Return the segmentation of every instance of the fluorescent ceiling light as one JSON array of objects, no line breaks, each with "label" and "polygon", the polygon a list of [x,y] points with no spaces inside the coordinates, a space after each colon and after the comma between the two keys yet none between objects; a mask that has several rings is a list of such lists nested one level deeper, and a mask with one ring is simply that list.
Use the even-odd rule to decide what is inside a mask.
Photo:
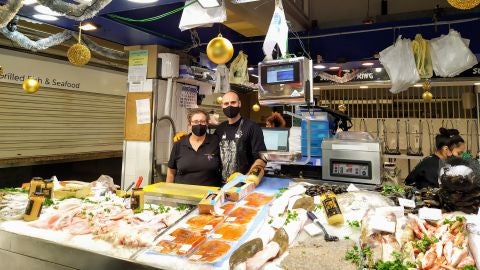
[{"label": "fluorescent ceiling light", "polygon": [[30,5],[38,2],[36,1],[38,0],[24,0],[23,4],[26,5]]},{"label": "fluorescent ceiling light", "polygon": [[415,86],[413,87],[422,87],[422,84],[418,83],[413,85]]},{"label": "fluorescent ceiling light", "polygon": [[362,85],[361,84],[360,89],[366,89],[370,87],[366,85]]},{"label": "fluorescent ceiling light", "polygon": [[315,65],[312,67],[315,69],[322,69],[327,68],[323,65],[319,64]]},{"label": "fluorescent ceiling light", "polygon": [[371,62],[365,62],[361,64],[363,65],[361,66],[372,66],[375,64]]},{"label": "fluorescent ceiling light", "polygon": [[48,7],[42,5],[38,5],[33,8],[38,12],[42,14],[53,16],[61,16],[61,14],[52,10]]},{"label": "fluorescent ceiling light", "polygon": [[328,69],[332,70],[337,70],[341,67],[335,66],[333,66]]},{"label": "fluorescent ceiling light", "polygon": [[258,78],[258,75],[254,74],[251,74],[251,76]]},{"label": "fluorescent ceiling light", "polygon": [[128,0],[128,1],[136,3],[153,3],[159,1],[157,0]]},{"label": "fluorescent ceiling light", "polygon": [[250,71],[253,71],[255,69],[252,67],[248,67],[249,72]]},{"label": "fluorescent ceiling light", "polygon": [[480,82],[476,82],[476,83],[473,84],[475,85],[480,85]]},{"label": "fluorescent ceiling light", "polygon": [[198,0],[198,3],[204,8],[208,8],[219,7],[221,4],[221,0]]},{"label": "fluorescent ceiling light", "polygon": [[376,68],[375,67],[375,72],[379,73],[382,72],[382,68],[380,67]]},{"label": "fluorescent ceiling light", "polygon": [[318,87],[313,87],[314,90],[320,90],[322,88]]},{"label": "fluorescent ceiling light", "polygon": [[34,13],[33,18],[44,21],[55,21],[59,19],[57,17],[43,14],[35,14]]},{"label": "fluorescent ceiling light", "polygon": [[86,23],[81,25],[79,28],[85,31],[90,31],[98,29],[96,28],[98,27],[93,24],[89,22]]}]

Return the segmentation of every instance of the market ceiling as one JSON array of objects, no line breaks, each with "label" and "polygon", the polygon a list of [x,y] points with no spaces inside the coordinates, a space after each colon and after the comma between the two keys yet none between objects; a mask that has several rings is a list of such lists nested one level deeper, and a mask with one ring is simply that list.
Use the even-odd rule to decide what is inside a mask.
[{"label": "market ceiling", "polygon": [[[480,13],[478,8],[465,12],[457,11],[451,8],[418,12],[409,16],[375,16],[377,22],[372,24],[333,23],[320,22],[333,27],[320,29],[316,27],[309,31],[297,32],[303,41],[304,51],[299,40],[292,33],[289,43],[289,51],[298,55],[308,53],[315,61],[320,54],[325,62],[330,63],[372,60],[375,54],[392,44],[395,38],[399,35],[413,39],[418,32],[428,39],[434,38],[447,33],[449,28],[453,28],[459,31],[464,38],[470,39],[470,47],[474,53],[480,54],[480,37],[477,32],[480,27]],[[112,15],[136,19],[148,18],[162,14],[183,6],[185,0],[163,0],[152,3],[137,3],[124,0],[112,0],[99,14],[89,21],[100,27],[96,30],[87,33],[90,35],[124,45],[159,44],[172,49],[183,50],[192,46],[191,31],[181,32],[178,27],[181,15],[181,11],[158,20],[149,22],[129,22],[112,17]],[[220,32],[234,44],[236,51],[243,50],[249,57],[250,64],[255,64],[263,59],[262,45],[263,36],[258,34],[265,31],[268,26],[273,10],[273,0],[266,0],[247,4],[235,5],[244,8],[235,10],[230,8],[227,13],[227,22],[208,28],[196,28],[200,41],[200,47],[189,51],[195,55],[205,50],[206,43]],[[62,17],[55,21],[46,23],[70,30],[77,30],[80,22]],[[18,15],[32,19],[36,12],[33,5],[24,5]],[[243,12],[250,13],[243,21],[238,21]],[[301,29],[303,25],[297,21],[295,28]],[[315,12],[316,4],[315,0],[311,12]],[[349,7],[336,7],[336,9],[344,9]],[[252,21],[252,17],[257,17],[257,21]],[[252,5],[259,10],[252,10]],[[364,10],[356,12],[364,14]],[[0,0],[3,5],[6,0]],[[435,24],[433,19],[437,20]]]}]

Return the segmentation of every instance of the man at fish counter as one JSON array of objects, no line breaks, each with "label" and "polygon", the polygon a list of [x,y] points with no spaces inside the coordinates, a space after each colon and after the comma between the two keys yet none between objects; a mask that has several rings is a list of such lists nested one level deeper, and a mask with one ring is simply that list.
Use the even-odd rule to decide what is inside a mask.
[{"label": "man at fish counter", "polygon": [[260,157],[259,153],[266,150],[262,131],[259,125],[252,121],[240,115],[241,102],[237,93],[232,91],[225,93],[222,99],[222,109],[228,120],[220,124],[214,133],[220,138],[220,152],[222,164],[222,177],[225,182],[233,172],[239,172],[246,175],[250,169],[258,168],[263,170],[266,164]]}]

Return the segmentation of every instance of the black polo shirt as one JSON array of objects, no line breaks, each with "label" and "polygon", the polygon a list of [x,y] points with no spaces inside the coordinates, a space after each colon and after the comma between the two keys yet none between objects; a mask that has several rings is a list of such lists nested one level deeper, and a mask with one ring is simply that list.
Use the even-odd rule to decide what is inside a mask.
[{"label": "black polo shirt", "polygon": [[170,159],[168,163],[168,167],[176,170],[176,174],[174,178],[174,183],[210,186],[221,186],[221,168],[219,146],[219,140],[217,136],[209,134],[207,134],[204,141],[197,151],[194,150],[189,141],[190,135],[184,137],[179,141],[174,144],[171,152]]}]

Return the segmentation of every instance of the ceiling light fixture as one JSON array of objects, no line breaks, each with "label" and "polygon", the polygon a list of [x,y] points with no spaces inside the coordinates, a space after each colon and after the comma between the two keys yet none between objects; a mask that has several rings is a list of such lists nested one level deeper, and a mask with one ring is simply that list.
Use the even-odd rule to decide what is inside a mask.
[{"label": "ceiling light fixture", "polygon": [[128,1],[136,3],[153,3],[159,1],[157,0],[128,0]]},{"label": "ceiling light fixture", "polygon": [[358,88],[363,89],[367,89],[370,87],[366,85],[362,85]]},{"label": "ceiling light fixture", "polygon": [[315,69],[325,69],[326,67],[325,66],[320,64],[317,64],[312,67]]},{"label": "ceiling light fixture", "polygon": [[363,65],[361,66],[372,66],[375,64],[371,62],[365,62],[361,64]]},{"label": "ceiling light fixture", "polygon": [[332,70],[337,70],[341,67],[335,66],[333,66],[328,69]]},{"label": "ceiling light fixture", "polygon": [[88,22],[84,24],[81,24],[79,27],[81,30],[88,31],[96,30],[97,28],[98,27],[93,24],[89,22]]},{"label": "ceiling light fixture", "polygon": [[30,5],[38,2],[36,1],[38,0],[24,0],[23,4],[26,5]]},{"label": "ceiling light fixture", "polygon": [[40,13],[45,15],[56,16],[61,16],[61,14],[52,10],[48,7],[41,5],[36,5],[34,8],[36,11]]},{"label": "ceiling light fixture", "polygon": [[198,0],[198,3],[204,8],[210,8],[217,7],[221,6],[221,0]]},{"label": "ceiling light fixture", "polygon": [[382,72],[382,68],[380,67],[376,68],[375,67],[375,72],[379,73]]},{"label": "ceiling light fixture", "polygon": [[259,76],[255,74],[251,74],[251,76],[258,78]]},{"label": "ceiling light fixture", "polygon": [[473,84],[475,85],[480,85],[480,82],[476,82],[476,83]]},{"label": "ceiling light fixture", "polygon": [[416,83],[418,84],[414,84],[414,87],[420,87],[424,86],[420,83]]},{"label": "ceiling light fixture", "polygon": [[248,67],[249,72],[250,71],[253,71],[255,69],[252,67]]},{"label": "ceiling light fixture", "polygon": [[35,14],[34,13],[33,18],[44,21],[54,21],[58,20],[58,18],[54,16],[42,14]]}]

